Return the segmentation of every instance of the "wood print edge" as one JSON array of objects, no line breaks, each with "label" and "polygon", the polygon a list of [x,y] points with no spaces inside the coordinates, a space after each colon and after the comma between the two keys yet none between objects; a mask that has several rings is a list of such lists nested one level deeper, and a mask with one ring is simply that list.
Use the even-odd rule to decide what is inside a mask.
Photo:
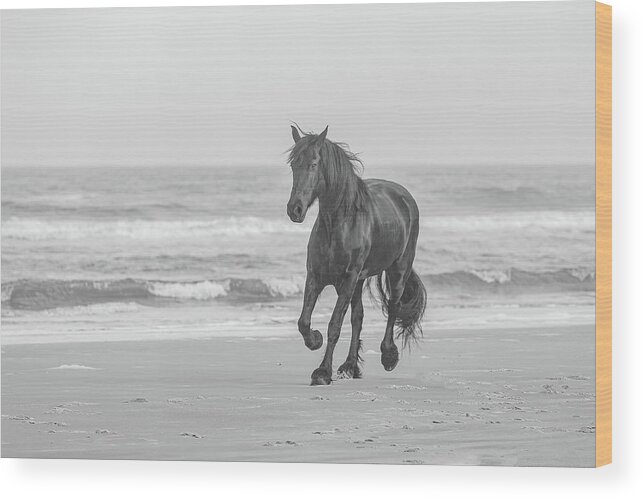
[{"label": "wood print edge", "polygon": [[612,185],[612,12],[611,6],[596,2],[596,9],[596,201],[596,437],[595,460],[598,467],[612,462],[612,295],[611,283],[612,249],[611,235],[612,201],[611,197]]}]

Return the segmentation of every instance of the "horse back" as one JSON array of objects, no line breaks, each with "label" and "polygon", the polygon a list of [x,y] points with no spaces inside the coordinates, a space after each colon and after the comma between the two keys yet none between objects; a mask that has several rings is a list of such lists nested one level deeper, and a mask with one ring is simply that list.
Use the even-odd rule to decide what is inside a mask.
[{"label": "horse back", "polygon": [[376,179],[366,179],[365,183],[368,189],[371,207],[375,224],[386,233],[388,227],[399,227],[400,223],[403,229],[408,229],[419,223],[419,212],[416,201],[406,188],[401,185],[391,181]]}]

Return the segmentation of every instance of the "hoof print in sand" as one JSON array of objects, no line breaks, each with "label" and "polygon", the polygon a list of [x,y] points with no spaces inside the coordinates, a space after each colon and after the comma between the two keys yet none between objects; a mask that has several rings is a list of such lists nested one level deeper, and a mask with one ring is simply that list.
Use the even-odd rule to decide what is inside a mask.
[{"label": "hoof print in sand", "polygon": [[180,436],[185,437],[189,437],[199,439],[204,438],[203,436],[197,433],[189,432],[184,432],[180,434]]},{"label": "hoof print in sand", "polygon": [[287,440],[283,441],[267,442],[262,445],[268,447],[277,446],[297,446],[302,445],[295,442],[296,441]]}]

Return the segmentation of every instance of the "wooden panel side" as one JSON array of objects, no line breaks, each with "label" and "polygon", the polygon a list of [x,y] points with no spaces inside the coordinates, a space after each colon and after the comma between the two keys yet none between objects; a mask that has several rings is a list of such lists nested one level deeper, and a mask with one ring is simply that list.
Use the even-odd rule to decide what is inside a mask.
[{"label": "wooden panel side", "polygon": [[612,277],[612,229],[611,225],[612,213],[612,82],[612,6],[596,3],[596,466],[601,466],[612,462],[612,291],[611,287]]}]

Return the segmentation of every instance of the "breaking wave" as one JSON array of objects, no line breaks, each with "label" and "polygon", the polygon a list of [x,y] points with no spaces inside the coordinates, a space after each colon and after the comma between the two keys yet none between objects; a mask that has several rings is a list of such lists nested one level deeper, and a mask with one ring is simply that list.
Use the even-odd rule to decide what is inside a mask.
[{"label": "breaking wave", "polygon": [[[224,300],[243,302],[257,302],[283,299],[302,295],[305,276],[290,279],[242,279],[236,278],[183,282],[134,279],[125,279],[109,281],[79,280],[70,281],[56,280],[22,280],[2,284],[2,304],[16,310],[44,310],[63,307],[78,307],[105,303],[122,304],[138,304],[160,306],[173,302]],[[505,271],[495,270],[471,270],[421,275],[430,294],[449,293],[532,293],[589,292],[595,290],[595,276],[593,270],[579,268],[539,272],[534,272],[511,268]]]},{"label": "breaking wave", "polygon": [[577,291],[593,291],[595,287],[595,271],[582,268],[535,272],[512,268],[505,271],[497,270],[481,270],[461,271],[424,275],[422,277],[427,288],[450,289],[456,289],[465,292],[554,292]]},{"label": "breaking wave", "polygon": [[14,309],[31,310],[42,310],[65,307],[77,307],[105,303],[137,303],[151,305],[163,305],[163,300],[186,301],[202,301],[222,299],[245,301],[261,301],[281,299],[300,294],[303,290],[303,283],[293,280],[271,279],[236,279],[232,278],[219,281],[176,282],[127,279],[108,281],[78,280],[71,281],[53,280],[42,281],[24,280],[2,284],[2,303]]}]

